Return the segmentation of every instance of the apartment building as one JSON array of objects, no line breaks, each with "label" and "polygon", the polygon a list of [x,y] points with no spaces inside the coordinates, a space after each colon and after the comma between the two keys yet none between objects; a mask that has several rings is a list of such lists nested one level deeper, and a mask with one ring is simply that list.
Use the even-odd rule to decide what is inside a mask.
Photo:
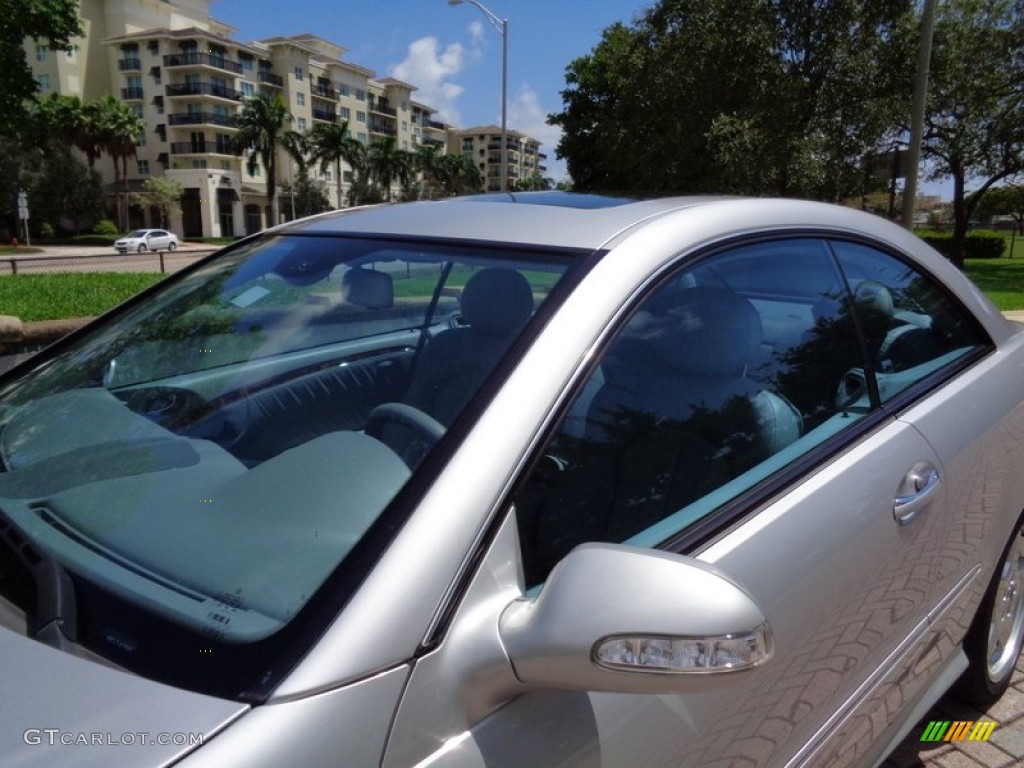
[{"label": "apartment building", "polygon": [[[500,191],[502,152],[502,132],[499,126],[485,125],[463,129],[449,128],[448,134],[447,152],[464,155],[474,162],[484,178],[484,191]],[[507,183],[510,190],[518,181],[527,179],[538,173],[543,175],[547,169],[544,163],[547,156],[540,152],[541,143],[525,134],[511,129],[506,131],[507,147]]]},{"label": "apartment building", "polygon": [[[186,237],[231,237],[258,231],[268,224],[267,172],[257,164],[250,174],[247,158],[232,153],[233,118],[247,99],[259,95],[282,97],[295,120],[290,127],[303,133],[319,123],[346,122],[353,137],[367,144],[391,136],[398,148],[410,151],[422,143],[450,151],[476,153],[479,132],[485,189],[497,189],[496,175],[492,184],[493,141],[500,147],[500,130],[492,126],[461,131],[436,120],[436,109],[413,100],[415,86],[390,77],[378,78],[372,70],[344,60],[345,48],[312,34],[278,36],[243,44],[232,37],[238,30],[210,16],[210,0],[80,0],[85,35],[72,53],[50,52],[40,41],[26,40],[26,51],[42,93],[57,92],[90,101],[112,94],[131,105],[147,125],[129,176],[129,187],[138,190],[149,176],[165,176],[179,182],[185,190],[180,212],[170,227]],[[510,180],[530,173],[539,166],[539,143],[519,133],[510,131]],[[352,170],[343,167],[340,200],[333,168],[311,168],[333,205],[341,208],[352,180]],[[295,164],[282,149],[277,159],[279,190],[298,176]],[[108,184],[113,180],[113,169],[105,157],[97,166]],[[145,212],[134,210],[133,226],[147,224]],[[290,217],[286,196],[280,203],[282,218]],[[469,151],[464,149],[465,137],[474,139]]]}]

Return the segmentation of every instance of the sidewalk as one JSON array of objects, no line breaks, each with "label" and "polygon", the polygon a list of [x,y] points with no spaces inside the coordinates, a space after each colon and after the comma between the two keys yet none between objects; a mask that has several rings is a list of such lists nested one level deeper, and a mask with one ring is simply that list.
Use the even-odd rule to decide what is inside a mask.
[{"label": "sidewalk", "polygon": [[[881,768],[917,768],[924,766],[931,768],[1010,768],[1024,765],[1024,653],[1017,663],[1011,686],[999,701],[982,714],[958,700],[951,694],[942,699],[883,764]],[[993,720],[998,724],[987,741],[962,741],[951,743],[941,742],[937,743],[920,741],[926,725],[930,720],[955,721]]]}]

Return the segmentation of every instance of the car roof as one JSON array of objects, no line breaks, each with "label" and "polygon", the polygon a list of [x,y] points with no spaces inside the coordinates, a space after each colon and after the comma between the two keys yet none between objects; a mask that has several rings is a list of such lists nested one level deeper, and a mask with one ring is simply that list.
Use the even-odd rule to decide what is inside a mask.
[{"label": "car roof", "polygon": [[728,198],[718,197],[686,197],[647,199],[557,192],[487,194],[395,205],[388,204],[330,212],[285,225],[278,230],[306,234],[356,234],[450,238],[596,250],[619,234],[643,221],[674,211]]}]

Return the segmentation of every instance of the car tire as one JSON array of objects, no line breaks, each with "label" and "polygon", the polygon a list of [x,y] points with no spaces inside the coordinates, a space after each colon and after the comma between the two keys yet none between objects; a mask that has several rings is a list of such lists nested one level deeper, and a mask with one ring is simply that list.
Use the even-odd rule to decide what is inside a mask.
[{"label": "car tire", "polygon": [[171,241],[168,246],[168,251],[172,252],[176,250],[178,246],[176,242],[172,241]]},{"label": "car tire", "polygon": [[146,245],[144,244],[140,244],[137,249],[137,252],[140,253],[146,252],[148,250]]},{"label": "car tire", "polygon": [[989,706],[1000,698],[1009,686],[1018,659],[1024,646],[1024,517],[1018,520],[1013,534],[1002,553],[997,569],[986,591],[978,612],[964,640],[964,648],[971,664],[957,683],[957,694],[967,702],[983,709]]}]

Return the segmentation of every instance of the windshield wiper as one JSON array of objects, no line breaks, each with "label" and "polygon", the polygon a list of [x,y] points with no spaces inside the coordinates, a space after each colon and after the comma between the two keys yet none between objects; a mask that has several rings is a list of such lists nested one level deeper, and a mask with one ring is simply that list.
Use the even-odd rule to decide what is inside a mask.
[{"label": "windshield wiper", "polygon": [[[76,639],[77,615],[74,584],[67,572],[52,555],[39,548],[14,519],[0,507],[0,543],[14,558],[14,569],[28,575],[35,588],[33,594],[26,595],[29,606],[26,610],[29,636],[61,650],[68,650]],[[0,567],[0,573],[10,574],[10,567]]]}]

